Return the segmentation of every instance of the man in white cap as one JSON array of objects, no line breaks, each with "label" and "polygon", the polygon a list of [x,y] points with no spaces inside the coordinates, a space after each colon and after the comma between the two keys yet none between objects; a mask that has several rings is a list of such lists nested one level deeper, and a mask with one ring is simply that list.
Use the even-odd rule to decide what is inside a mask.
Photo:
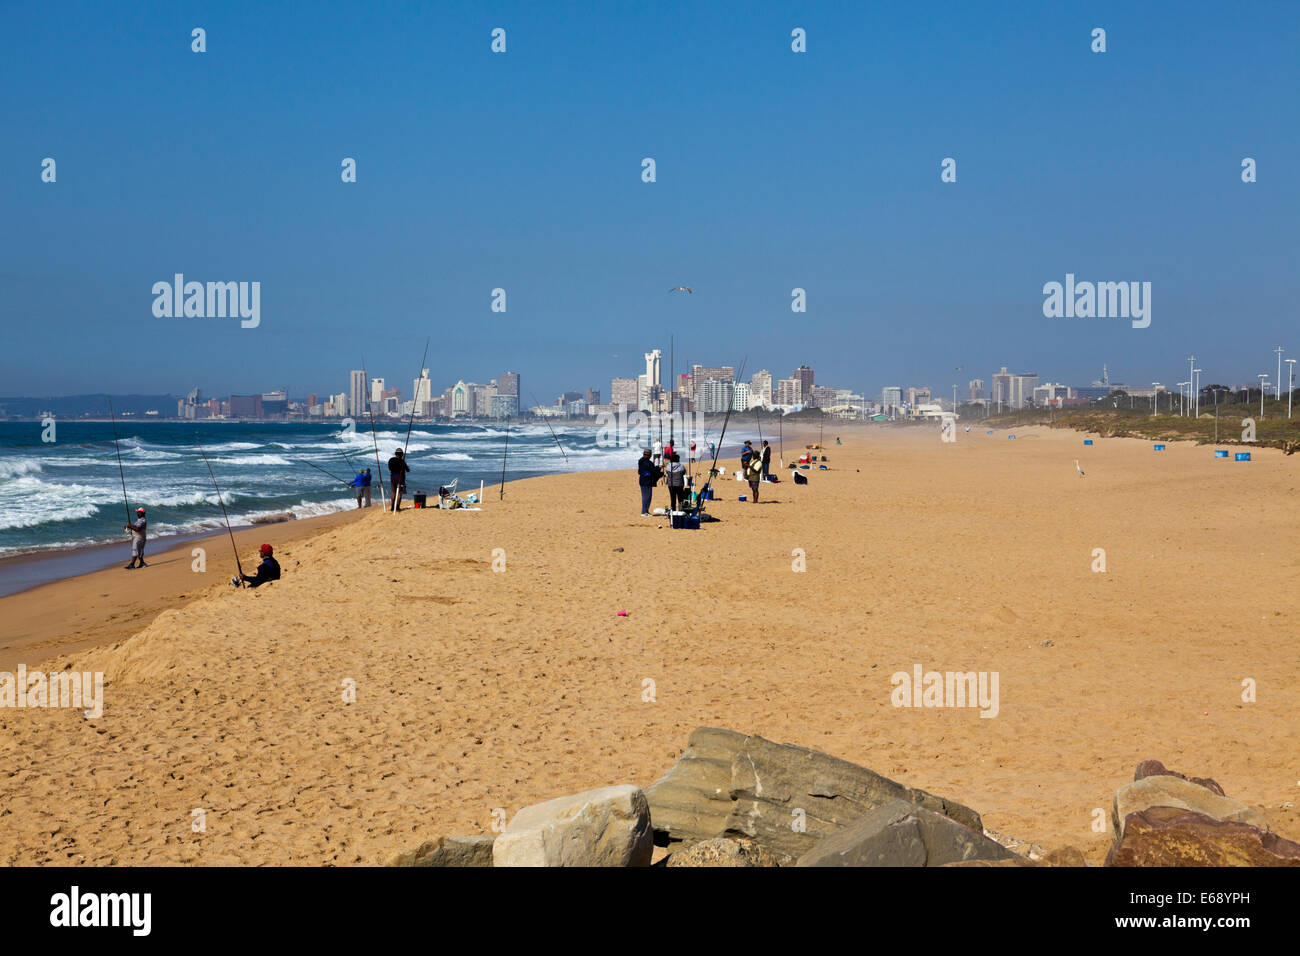
[{"label": "man in white cap", "polygon": [[136,510],[137,520],[133,523],[123,527],[132,534],[132,555],[131,562],[123,568],[127,569],[142,568],[147,566],[143,558],[143,554],[147,536],[146,508],[140,507]]}]

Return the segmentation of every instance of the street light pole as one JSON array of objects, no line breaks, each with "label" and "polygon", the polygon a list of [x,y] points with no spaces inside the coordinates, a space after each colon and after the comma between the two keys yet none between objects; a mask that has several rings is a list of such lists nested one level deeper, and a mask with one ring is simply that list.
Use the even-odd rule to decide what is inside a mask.
[{"label": "street light pole", "polygon": [[1157,413],[1157,409],[1158,393],[1161,383],[1157,382],[1153,382],[1153,407],[1152,416],[1155,417]]},{"label": "street light pole", "polygon": [[1292,400],[1294,389],[1293,384],[1296,359],[1285,359],[1288,364],[1288,420],[1291,420],[1292,404]]},{"label": "street light pole", "polygon": [[1276,397],[1280,402],[1281,372],[1282,355],[1284,350],[1280,345],[1274,350],[1278,356],[1277,371],[1277,392]]},{"label": "street light pole", "polygon": [[1267,373],[1256,375],[1261,381],[1261,399],[1260,420],[1264,420],[1264,399],[1266,390],[1267,378]]},{"label": "street light pole", "polygon": [[1193,380],[1192,387],[1194,394],[1192,403],[1193,417],[1199,420],[1199,399],[1200,395],[1199,382],[1199,375],[1203,370],[1196,367],[1193,371]]},{"label": "street light pole", "polygon": [[1189,356],[1189,366],[1188,399],[1187,408],[1190,416],[1193,404],[1192,382],[1195,380],[1194,367],[1195,356]]}]

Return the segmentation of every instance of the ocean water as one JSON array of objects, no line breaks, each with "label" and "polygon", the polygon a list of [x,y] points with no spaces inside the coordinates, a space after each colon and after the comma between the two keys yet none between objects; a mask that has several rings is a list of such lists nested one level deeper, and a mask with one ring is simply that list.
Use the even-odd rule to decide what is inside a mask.
[{"label": "ocean water", "polygon": [[[225,527],[217,496],[196,442],[201,442],[217,478],[232,526],[248,526],[259,518],[288,512],[303,518],[356,507],[352,489],[345,486],[357,469],[375,468],[374,445],[369,427],[348,431],[331,424],[208,422],[118,422],[117,433],[130,510],[146,507],[150,537],[205,532]],[[126,516],[111,423],[58,422],[55,443],[43,442],[40,422],[0,423],[0,555],[122,541]],[[436,493],[439,486],[458,478],[461,494],[501,482],[505,425],[416,425],[410,433],[408,492]],[[545,424],[510,426],[506,480],[554,473],[635,467],[638,450],[596,446],[596,428],[552,425],[567,454],[567,464]],[[406,427],[384,423],[376,431],[386,481],[388,459],[405,440]],[[490,504],[497,492],[484,493]]]}]

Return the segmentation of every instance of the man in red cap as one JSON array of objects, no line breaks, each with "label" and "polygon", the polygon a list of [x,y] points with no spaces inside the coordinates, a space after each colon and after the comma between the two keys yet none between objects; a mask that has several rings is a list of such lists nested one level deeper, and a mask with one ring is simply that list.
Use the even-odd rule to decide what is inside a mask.
[{"label": "man in red cap", "polygon": [[142,568],[148,566],[142,558],[147,536],[147,525],[145,508],[139,507],[136,511],[137,519],[133,524],[124,525],[124,529],[130,532],[132,536],[132,554],[131,561],[124,569]]},{"label": "man in red cap", "polygon": [[281,567],[273,556],[273,547],[269,544],[262,544],[259,550],[262,560],[255,576],[249,576],[241,572],[239,577],[233,583],[237,583],[241,580],[254,588],[270,581],[279,580],[281,575]]}]

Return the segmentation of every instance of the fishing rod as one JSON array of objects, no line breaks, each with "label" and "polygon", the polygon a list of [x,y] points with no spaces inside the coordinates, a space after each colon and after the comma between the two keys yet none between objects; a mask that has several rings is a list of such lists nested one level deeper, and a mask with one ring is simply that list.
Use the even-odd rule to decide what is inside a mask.
[{"label": "fishing rod", "polygon": [[128,498],[125,484],[124,471],[121,458],[115,424],[115,415],[110,397],[108,401],[110,409],[110,420],[111,418],[114,441],[122,487],[126,520],[127,525],[131,525],[131,518]]},{"label": "fishing rod", "polygon": [[[369,399],[368,394],[362,393],[368,411],[372,428],[372,442],[374,446],[376,465],[376,470],[380,480],[386,508],[389,497],[385,483],[377,445],[377,441],[372,403]],[[364,356],[362,356],[363,374],[364,379],[363,388],[369,389],[369,380],[364,361]]]},{"label": "fishing rod", "polygon": [[508,451],[509,429],[509,419],[507,415],[505,422],[506,429],[505,436],[505,444],[503,450],[503,464],[499,500],[503,500],[504,492],[504,486],[506,471],[506,462]]},{"label": "fishing rod", "polygon": [[[403,456],[405,457],[407,449],[409,446],[409,441],[417,404],[418,404],[420,387],[418,384],[415,389],[417,394],[413,396],[411,413],[408,423],[408,428],[403,448]],[[430,339],[430,337],[426,337],[426,344],[419,368],[419,372],[423,373],[424,367],[423,363],[427,357],[427,353]],[[422,376],[418,374],[416,381],[419,382]]]},{"label": "fishing rod", "polygon": [[237,566],[239,587],[243,589],[243,578],[242,565],[239,559],[238,550],[233,535],[228,516],[219,487],[210,463],[196,433],[194,440],[207,466],[217,494],[234,553]]},{"label": "fishing rod", "polygon": [[[561,451],[567,466],[567,456],[554,430],[549,421],[549,417],[544,416],[544,419],[551,434],[557,445]],[[534,393],[529,393],[531,394],[536,405],[540,405]]]},{"label": "fishing rod", "polygon": [[[704,493],[709,490],[716,470],[718,457],[722,449],[722,445],[734,405],[734,401],[729,404],[715,449],[708,477],[703,490],[697,500],[696,515],[702,507],[704,499]],[[741,364],[737,378],[742,378],[747,359],[747,355]]]},{"label": "fishing rod", "polygon": [[351,483],[334,475],[330,472],[308,461],[303,461],[303,463],[323,473],[337,481],[339,481],[351,487]]}]

